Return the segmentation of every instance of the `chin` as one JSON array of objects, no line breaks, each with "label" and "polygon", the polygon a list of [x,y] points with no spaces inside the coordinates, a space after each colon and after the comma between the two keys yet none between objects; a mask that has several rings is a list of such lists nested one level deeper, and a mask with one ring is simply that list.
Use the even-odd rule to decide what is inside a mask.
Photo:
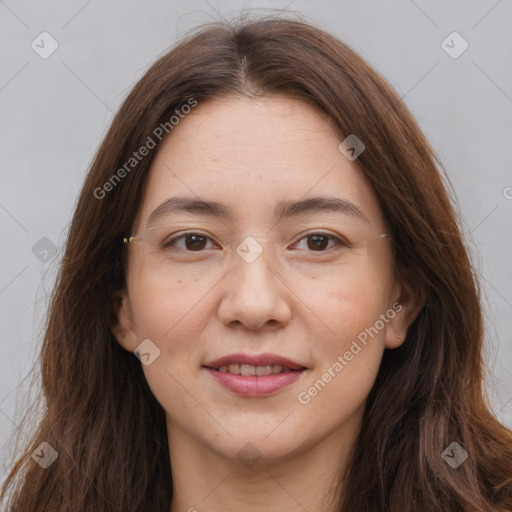
[{"label": "chin", "polygon": [[251,468],[256,466],[261,467],[267,464],[274,464],[293,457],[307,448],[310,440],[300,438],[295,431],[291,431],[289,427],[279,434],[267,428],[256,428],[253,424],[252,428],[248,428],[244,430],[237,429],[234,438],[225,433],[221,437],[216,437],[214,446],[210,441],[211,449],[224,458]]}]

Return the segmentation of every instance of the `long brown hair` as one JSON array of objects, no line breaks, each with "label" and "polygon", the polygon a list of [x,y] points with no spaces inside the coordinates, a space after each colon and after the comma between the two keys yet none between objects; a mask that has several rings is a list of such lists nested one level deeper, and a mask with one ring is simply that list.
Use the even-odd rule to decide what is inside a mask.
[{"label": "long brown hair", "polygon": [[[302,20],[275,16],[212,23],[189,35],[151,66],[124,101],[99,149],[82,188],[71,225],[48,314],[41,356],[42,392],[46,409],[33,437],[17,460],[3,486],[11,512],[104,511],[168,512],[172,496],[172,479],[164,413],[147,385],[139,361],[119,345],[110,330],[113,319],[112,294],[125,285],[122,236],[129,234],[141,200],[141,195],[155,151],[128,168],[127,162],[154,134],[155,129],[168,121],[184,105],[223,95],[257,96],[280,93],[300,98],[327,113],[341,139],[353,133],[367,146],[357,162],[371,184],[391,228],[395,249],[396,269],[424,298],[426,303],[410,328],[405,343],[397,349],[385,351],[377,379],[368,398],[359,437],[345,475],[340,511],[508,512],[512,511],[512,433],[495,419],[483,390],[482,317],[478,286],[440,170],[442,165],[404,104],[385,79],[352,50],[330,34]],[[59,453],[51,467],[42,470],[30,456],[43,441]],[[468,453],[468,457],[456,470],[444,461],[441,453],[455,441]]]}]

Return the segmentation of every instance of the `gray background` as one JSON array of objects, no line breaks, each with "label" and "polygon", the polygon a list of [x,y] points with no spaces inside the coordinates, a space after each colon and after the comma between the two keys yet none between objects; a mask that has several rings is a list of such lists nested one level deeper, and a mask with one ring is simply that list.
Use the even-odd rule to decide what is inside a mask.
[{"label": "gray background", "polygon": [[[94,153],[123,98],[149,65],[190,28],[223,17],[231,18],[242,9],[263,12],[270,8],[299,11],[348,43],[389,80],[412,111],[446,167],[461,213],[461,220],[477,271],[482,279],[486,317],[486,360],[488,368],[488,388],[494,413],[512,427],[512,251],[511,224],[512,204],[511,141],[512,123],[512,0],[444,1],[411,0],[242,2],[214,0],[191,0],[186,2],[98,0],[46,1],[0,0],[0,138],[1,162],[0,213],[0,454],[0,481],[5,475],[5,450],[11,431],[21,428],[21,437],[30,428],[20,420],[24,395],[30,391],[29,381],[23,380],[37,357],[48,298],[77,195]],[[455,30],[469,43],[468,49],[457,58],[449,57],[440,44]],[[58,42],[58,49],[45,60],[30,45],[45,30]],[[447,41],[455,50],[461,48],[460,43]]]}]

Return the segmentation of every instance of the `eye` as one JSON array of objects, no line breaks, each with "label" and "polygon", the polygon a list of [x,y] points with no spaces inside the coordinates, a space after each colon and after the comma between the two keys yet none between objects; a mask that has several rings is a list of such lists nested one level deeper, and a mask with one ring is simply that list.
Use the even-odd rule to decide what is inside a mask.
[{"label": "eye", "polygon": [[297,244],[304,240],[311,240],[311,242],[307,244],[307,248],[315,252],[325,252],[326,246],[330,243],[328,242],[333,242],[337,246],[347,246],[347,242],[336,236],[322,233],[313,233],[307,235],[295,243]]},{"label": "eye", "polygon": [[[213,247],[207,247],[208,241],[212,242],[211,238],[196,232],[190,232],[182,234],[163,243],[163,248],[167,248],[171,247],[191,252],[200,252],[205,249]],[[308,242],[306,248],[314,252],[326,252],[327,246],[332,243],[336,246],[347,246],[347,242],[337,236],[320,233],[313,233],[307,235],[294,244],[295,246],[304,240]]]},{"label": "eye", "polygon": [[[205,249],[208,241],[212,240],[208,237],[199,233],[192,232],[188,232],[173,238],[163,244],[163,248],[174,247],[191,252],[200,252]],[[183,245],[182,243],[181,246],[177,246],[176,241],[183,241]]]}]

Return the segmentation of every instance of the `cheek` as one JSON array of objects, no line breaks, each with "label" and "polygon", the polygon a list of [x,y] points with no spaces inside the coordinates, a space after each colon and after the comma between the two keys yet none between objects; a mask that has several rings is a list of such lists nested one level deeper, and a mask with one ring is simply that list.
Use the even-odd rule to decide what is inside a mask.
[{"label": "cheek", "polygon": [[216,280],[201,278],[194,276],[182,276],[165,280],[157,276],[151,277],[147,275],[142,279],[133,282],[133,286],[130,292],[134,321],[134,326],[137,338],[140,342],[145,339],[150,339],[158,348],[162,357],[158,362],[174,373],[185,367],[197,364],[198,342],[202,338],[213,313],[211,304],[212,290]]},{"label": "cheek", "polygon": [[309,387],[301,390],[305,392],[303,403],[314,398],[318,405],[339,404],[344,403],[349,411],[363,401],[369,392],[378,372],[384,349],[384,338],[387,323],[381,319],[390,308],[389,300],[391,291],[390,281],[384,268],[374,265],[353,265],[349,272],[335,276],[318,276],[312,281],[317,283],[309,288],[308,301],[316,317],[311,316],[310,327],[317,326],[308,332],[309,345],[317,363],[307,383]]},{"label": "cheek", "polygon": [[208,293],[213,284],[197,277],[187,278],[183,277],[165,281],[161,279],[150,279],[145,277],[143,286],[133,288],[132,306],[134,314],[134,324],[138,340],[150,339],[159,349],[159,356],[151,364],[143,367],[146,380],[152,392],[167,413],[174,417],[181,414],[183,410],[187,410],[187,417],[202,416],[204,412],[198,402],[190,397],[200,396],[193,379],[198,371],[199,340],[201,340],[212,312],[209,308]]},{"label": "cheek", "polygon": [[338,338],[340,342],[354,338],[364,329],[373,325],[385,311],[389,308],[392,288],[389,269],[382,264],[377,265],[371,261],[357,261],[351,265],[347,264],[343,271],[333,272],[323,271],[319,272],[297,289],[297,296],[303,297],[304,301],[316,315],[318,324],[323,324],[326,329],[323,337],[329,339]]}]

